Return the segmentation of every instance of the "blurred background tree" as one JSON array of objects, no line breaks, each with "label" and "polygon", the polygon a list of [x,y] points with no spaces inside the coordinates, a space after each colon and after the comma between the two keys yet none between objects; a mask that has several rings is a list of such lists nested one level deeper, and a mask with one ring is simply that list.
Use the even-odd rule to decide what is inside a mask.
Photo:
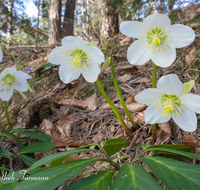
[{"label": "blurred background tree", "polygon": [[143,0],[144,1],[136,0],[0,0],[0,43],[15,45],[27,45],[44,46],[58,44],[63,37],[70,35],[78,36],[87,40],[99,39],[101,37],[106,34],[111,37],[119,33],[119,25],[122,21],[129,20],[141,20],[148,15],[156,11],[167,14],[171,10],[176,9],[200,2],[197,0]]}]

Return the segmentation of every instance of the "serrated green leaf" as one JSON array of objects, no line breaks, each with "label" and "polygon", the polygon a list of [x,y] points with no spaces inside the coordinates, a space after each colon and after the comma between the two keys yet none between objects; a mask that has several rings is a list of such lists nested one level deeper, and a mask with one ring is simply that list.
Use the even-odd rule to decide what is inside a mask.
[{"label": "serrated green leaf", "polygon": [[101,146],[103,146],[105,150],[108,155],[108,156],[112,156],[114,154],[118,152],[123,148],[121,147],[128,147],[128,145],[126,141],[124,140],[126,139],[120,138],[114,138],[116,139],[112,139],[104,141],[101,142]]},{"label": "serrated green leaf", "polygon": [[192,164],[161,157],[149,156],[148,157],[144,157],[140,158],[141,161],[145,163],[154,174],[157,178],[161,180],[169,190],[196,190],[200,189],[200,182],[199,178],[200,174],[200,167]]},{"label": "serrated green leaf", "polygon": [[183,151],[173,149],[165,148],[161,148],[157,147],[159,148],[150,148],[146,151],[151,151],[156,155],[164,154],[170,156],[174,157],[174,158],[178,157],[180,159],[185,159],[200,158],[200,153],[196,153]]},{"label": "serrated green leaf", "polygon": [[21,154],[17,155],[25,162],[29,164],[30,165],[34,164],[37,160],[31,157],[24,155],[19,155]]},{"label": "serrated green leaf", "polygon": [[44,69],[52,66],[54,64],[48,63],[44,65],[43,66]]},{"label": "serrated green leaf", "polygon": [[6,168],[2,167],[0,167],[0,170],[8,170]]},{"label": "serrated green leaf", "polygon": [[98,42],[97,41],[94,41],[87,43],[87,46],[97,46]]},{"label": "serrated green leaf", "polygon": [[9,183],[5,184],[1,184],[1,180],[0,183],[0,190],[14,190],[15,186],[20,182],[16,181]]},{"label": "serrated green leaf", "polygon": [[19,151],[18,154],[26,154],[30,153],[41,152],[53,149],[55,145],[53,142],[34,142],[28,145],[24,148]]},{"label": "serrated green leaf", "polygon": [[167,148],[177,150],[189,152],[197,150],[194,148],[194,147],[182,145],[167,144],[164,144],[160,145],[154,145],[150,147],[153,148]]},{"label": "serrated green leaf", "polygon": [[99,174],[92,175],[86,178],[81,179],[73,183],[64,189],[67,190],[105,190],[109,189],[109,187],[111,183],[112,178],[114,174],[114,171],[112,170],[106,170],[108,171],[104,171],[97,173]]},{"label": "serrated green leaf", "polygon": [[71,155],[84,152],[99,152],[99,151],[91,149],[76,149],[72,150],[63,152],[61,152],[47,156],[39,160],[30,167],[27,171],[27,173],[28,173],[33,170],[45,164],[50,164],[52,162],[62,158],[65,158]]},{"label": "serrated green leaf", "polygon": [[51,167],[46,168],[41,171],[40,171],[29,176],[30,177],[34,178],[41,177],[39,178],[45,177],[49,179],[47,180],[23,180],[16,186],[15,190],[41,190],[47,189],[49,190],[53,190],[66,181],[72,178],[73,177],[84,168],[89,165],[97,161],[101,160],[102,159],[89,158],[87,159],[78,160],[61,164]]},{"label": "serrated green leaf", "polygon": [[162,190],[162,188],[158,185],[154,179],[144,168],[139,165],[135,164],[124,164],[120,169],[116,177],[111,186],[110,190],[134,190],[132,189],[137,190]]},{"label": "serrated green leaf", "polygon": [[192,80],[188,82],[183,84],[183,91],[181,95],[181,96],[185,94],[189,93],[192,88],[194,84],[194,80]]},{"label": "serrated green leaf", "polygon": [[19,131],[24,132],[28,132],[37,131],[41,131],[41,129],[28,129],[20,128],[16,128],[18,129],[13,129],[9,132],[12,133],[18,133]]},{"label": "serrated green leaf", "polygon": [[101,70],[101,72],[105,70],[109,65],[111,61],[111,57],[108,57],[104,63],[103,64]]},{"label": "serrated green leaf", "polygon": [[9,157],[13,154],[12,153],[4,149],[0,149],[0,156],[2,156],[6,158],[11,158]]},{"label": "serrated green leaf", "polygon": [[16,141],[23,149],[25,147],[23,143],[22,143],[20,139],[13,134],[6,132],[2,132],[1,134],[0,132],[0,136],[10,137],[16,140]]},{"label": "serrated green leaf", "polygon": [[32,133],[26,132],[18,131],[19,134],[24,134],[31,137],[41,141],[51,142],[51,140],[50,135],[47,135],[43,133]]}]

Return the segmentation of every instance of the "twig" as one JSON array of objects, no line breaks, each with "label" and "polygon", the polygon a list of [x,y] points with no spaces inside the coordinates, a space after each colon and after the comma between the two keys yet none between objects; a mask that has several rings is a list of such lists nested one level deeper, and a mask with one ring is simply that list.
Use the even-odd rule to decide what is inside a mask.
[{"label": "twig", "polygon": [[140,130],[137,130],[135,136],[134,137],[129,145],[129,146],[125,152],[127,153],[125,154],[130,154],[131,148],[132,150],[133,145],[135,145],[135,143],[139,135]]}]

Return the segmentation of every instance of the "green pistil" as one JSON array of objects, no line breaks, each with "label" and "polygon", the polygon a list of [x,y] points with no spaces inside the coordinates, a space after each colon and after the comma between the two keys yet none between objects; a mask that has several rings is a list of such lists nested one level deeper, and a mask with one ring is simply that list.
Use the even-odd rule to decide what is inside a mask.
[{"label": "green pistil", "polygon": [[157,110],[158,112],[162,110],[162,117],[168,117],[170,120],[170,118],[176,116],[174,117],[180,116],[180,115],[184,109],[183,109],[185,102],[183,102],[182,98],[179,97],[173,94],[164,94],[164,95],[157,97],[160,99],[156,100],[156,104]]},{"label": "green pistil", "polygon": [[[67,64],[72,64],[72,66],[71,70],[77,69],[78,71],[79,73],[81,69],[83,72],[86,69],[90,66],[90,63],[89,63],[91,60],[87,53],[85,52],[84,51],[84,50],[79,49],[71,50],[73,49],[66,51],[66,55],[65,53],[66,59],[64,60],[68,63]],[[67,66],[70,67],[69,65]]]},{"label": "green pistil", "polygon": [[9,73],[7,74],[2,78],[2,82],[5,83],[3,85],[7,86],[11,86],[9,87],[13,86],[16,79],[17,78],[13,75]]},{"label": "green pistil", "polygon": [[144,33],[143,36],[144,37],[142,41],[144,42],[143,45],[146,49],[152,53],[162,52],[165,48],[166,50],[169,45],[167,44],[170,43],[171,43],[169,35],[169,32],[166,32],[164,28],[159,26],[153,28],[151,28],[147,31],[149,32]]}]

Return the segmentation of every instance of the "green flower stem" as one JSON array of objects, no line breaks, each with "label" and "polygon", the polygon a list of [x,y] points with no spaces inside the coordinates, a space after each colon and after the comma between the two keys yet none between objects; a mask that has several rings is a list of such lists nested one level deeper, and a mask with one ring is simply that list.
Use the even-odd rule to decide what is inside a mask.
[{"label": "green flower stem", "polygon": [[[23,92],[19,92],[22,97],[26,100],[27,100],[27,98]],[[0,65],[0,67],[3,71],[5,69]]]},{"label": "green flower stem", "polygon": [[[6,49],[10,54],[14,60],[17,65],[19,70],[22,71],[22,69],[21,69],[20,65],[15,57],[11,52],[9,49]],[[27,81],[28,88],[30,92],[34,92],[33,91],[28,82]]]},{"label": "green flower stem", "polygon": [[12,130],[12,128],[13,128],[9,118],[7,107],[7,101],[4,101],[4,108],[5,114],[7,121],[7,122],[9,126],[10,130]]},{"label": "green flower stem", "polygon": [[24,93],[19,91],[20,95],[26,100],[28,100]]},{"label": "green flower stem", "polygon": [[[152,88],[156,88],[156,66],[157,65],[153,64],[153,68],[152,79]],[[155,143],[157,138],[156,131],[156,124],[152,124],[152,131],[153,139],[153,143]]]},{"label": "green flower stem", "polygon": [[[127,108],[122,96],[119,86],[117,81],[115,72],[113,63],[112,58],[111,59],[111,63],[110,61],[111,67],[111,69],[114,83],[119,99],[124,110],[127,116],[132,124],[137,131],[138,127],[136,123],[134,121],[130,113]],[[110,54],[108,50],[106,48],[106,51],[109,57],[111,57],[111,55]]]},{"label": "green flower stem", "polygon": [[131,139],[133,139],[133,135],[132,134],[125,123],[121,116],[119,112],[112,101],[110,99],[104,90],[98,78],[96,82],[103,96],[106,100],[114,112],[116,116],[121,124],[126,133],[129,137]]}]

